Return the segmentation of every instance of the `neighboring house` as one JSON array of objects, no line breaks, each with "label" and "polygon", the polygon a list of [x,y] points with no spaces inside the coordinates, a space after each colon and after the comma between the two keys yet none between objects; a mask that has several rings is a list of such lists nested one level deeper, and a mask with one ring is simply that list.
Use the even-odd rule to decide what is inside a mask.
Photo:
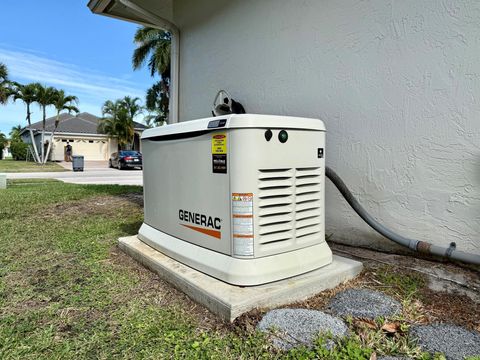
[{"label": "neighboring house", "polygon": [[[480,254],[480,44],[479,40],[480,2],[475,0],[454,1],[424,0],[372,0],[368,1],[346,0],[90,0],[89,7],[93,12],[143,24],[169,29],[173,35],[172,82],[172,103],[174,111],[178,103],[178,118],[182,121],[209,116],[214,96],[219,89],[226,89],[252,113],[278,114],[321,118],[327,127],[326,162],[335,169],[374,217],[400,234],[446,247],[454,240],[460,250]],[[336,241],[379,247],[393,246],[368,227],[346,204],[331,184],[326,182],[326,228]]]},{"label": "neighboring house", "polygon": [[[100,161],[109,159],[110,155],[118,150],[118,144],[116,139],[110,138],[106,135],[98,132],[98,126],[101,118],[89,113],[84,112],[75,115],[64,113],[60,115],[60,123],[54,135],[51,153],[50,160],[55,161],[63,161],[65,158],[65,148],[68,141],[72,147],[73,155],[83,155],[86,160]],[[141,151],[140,138],[141,134],[146,127],[139,123],[134,122],[135,130],[133,149]],[[41,152],[40,144],[41,140],[42,120],[30,126],[34,131],[36,145],[39,152]],[[46,119],[46,130],[45,137],[46,141],[51,141],[51,133],[54,128],[56,116]],[[24,142],[31,143],[29,128],[22,129],[21,136]]]}]

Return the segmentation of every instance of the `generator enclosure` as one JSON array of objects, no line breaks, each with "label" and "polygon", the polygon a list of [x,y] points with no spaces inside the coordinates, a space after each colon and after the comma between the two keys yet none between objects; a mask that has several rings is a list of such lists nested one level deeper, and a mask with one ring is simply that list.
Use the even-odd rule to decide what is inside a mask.
[{"label": "generator enclosure", "polygon": [[332,262],[332,253],[325,241],[324,217],[325,179],[325,128],[322,120],[280,116],[245,114],[224,116],[183,122],[147,130],[142,135],[144,198],[144,222],[139,231],[139,239],[168,256],[202,272],[231,284],[244,286],[257,285],[283,279],[311,271]]}]

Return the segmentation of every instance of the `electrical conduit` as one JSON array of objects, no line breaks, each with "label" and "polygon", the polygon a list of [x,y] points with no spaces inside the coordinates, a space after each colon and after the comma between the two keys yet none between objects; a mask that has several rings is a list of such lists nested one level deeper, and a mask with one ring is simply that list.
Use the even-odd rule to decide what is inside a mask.
[{"label": "electrical conduit", "polygon": [[428,243],[423,241],[407,238],[394,232],[377,221],[363,208],[347,187],[341,178],[332,169],[327,166],[326,169],[326,177],[330,179],[348,203],[361,218],[370,226],[379,233],[388,239],[398,244],[420,253],[434,255],[453,260],[476,265],[480,265],[480,255],[466,253],[458,250],[457,251],[455,242],[450,243],[450,247],[446,248]]}]

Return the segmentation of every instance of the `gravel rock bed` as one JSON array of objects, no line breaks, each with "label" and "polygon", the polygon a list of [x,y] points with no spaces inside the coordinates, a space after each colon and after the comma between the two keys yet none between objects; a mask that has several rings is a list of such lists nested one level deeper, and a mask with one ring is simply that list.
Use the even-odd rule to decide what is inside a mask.
[{"label": "gravel rock bed", "polygon": [[417,340],[418,345],[424,350],[432,354],[439,352],[444,353],[448,360],[458,360],[463,359],[468,356],[480,356],[480,333],[468,330],[460,326],[447,324],[433,324],[429,325],[418,325],[411,328],[409,335],[412,339]]},{"label": "gravel rock bed", "polygon": [[[260,331],[269,333],[273,345],[280,350],[287,350],[293,347],[304,345],[309,347],[313,345],[313,342],[320,333],[330,333],[336,337],[343,337],[347,335],[348,329],[345,323],[340,319],[327,314],[320,311],[303,309],[277,309],[269,312],[264,316],[257,326]],[[327,347],[332,344],[327,344]]]},{"label": "gravel rock bed", "polygon": [[374,319],[378,317],[389,317],[394,315],[400,313],[402,308],[399,302],[381,292],[365,289],[348,289],[337,294],[330,302],[328,307],[334,315],[343,317],[348,316],[361,318]]}]

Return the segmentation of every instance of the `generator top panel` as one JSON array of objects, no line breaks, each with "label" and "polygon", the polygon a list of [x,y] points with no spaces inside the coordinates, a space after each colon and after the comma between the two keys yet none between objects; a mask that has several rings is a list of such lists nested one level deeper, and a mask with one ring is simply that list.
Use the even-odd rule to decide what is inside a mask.
[{"label": "generator top panel", "polygon": [[243,114],[232,114],[230,115],[187,121],[145,130],[142,135],[142,139],[159,136],[182,133],[188,133],[200,131],[205,131],[239,128],[257,128],[298,129],[325,131],[324,123],[318,119],[269,115]]}]

